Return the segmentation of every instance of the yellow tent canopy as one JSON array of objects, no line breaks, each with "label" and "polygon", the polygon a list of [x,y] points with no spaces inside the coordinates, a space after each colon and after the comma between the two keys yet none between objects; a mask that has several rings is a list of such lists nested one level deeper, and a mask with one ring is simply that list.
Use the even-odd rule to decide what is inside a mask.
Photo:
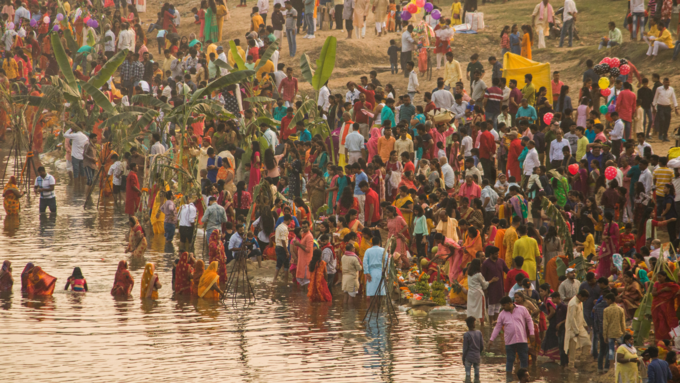
[{"label": "yellow tent canopy", "polygon": [[504,55],[503,62],[503,74],[509,84],[509,81],[515,79],[520,89],[525,85],[525,74],[532,74],[533,77],[532,82],[538,92],[539,87],[545,87],[547,91],[546,97],[552,104],[552,93],[550,63],[541,63],[530,60],[518,55],[508,52]]}]

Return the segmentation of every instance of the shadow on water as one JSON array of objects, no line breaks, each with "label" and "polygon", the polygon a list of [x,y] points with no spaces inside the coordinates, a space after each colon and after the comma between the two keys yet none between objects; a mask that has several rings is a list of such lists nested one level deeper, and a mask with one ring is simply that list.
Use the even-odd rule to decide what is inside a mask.
[{"label": "shadow on water", "polygon": [[[103,198],[98,209],[95,204],[84,209],[84,191],[64,184],[66,174],[55,171],[58,214],[38,214],[38,199],[23,200],[19,217],[4,217],[0,256],[13,262],[15,284],[12,294],[0,297],[0,324],[3,328],[3,345],[0,354],[8,381],[61,381],[77,379],[83,381],[192,381],[209,371],[226,372],[232,382],[293,382],[322,380],[329,382],[438,382],[464,381],[464,370],[461,362],[462,332],[458,319],[415,318],[398,311],[399,324],[390,324],[384,314],[369,322],[362,322],[368,306],[363,300],[349,306],[343,305],[340,285],[334,288],[334,301],[330,303],[309,303],[305,290],[292,284],[271,286],[271,275],[253,281],[256,299],[250,306],[238,298],[235,305],[230,299],[224,302],[174,296],[171,286],[171,270],[178,253],[178,238],[168,244],[162,236],[147,230],[148,248],[144,257],[135,258],[124,252],[127,219],[122,208]],[[30,261],[58,279],[53,297],[33,298],[21,296],[20,271]],[[127,260],[135,285],[129,298],[115,298],[109,295],[119,260]],[[163,285],[156,301],[140,299],[141,276],[146,262],[153,262]],[[505,382],[504,357],[485,358],[481,370],[483,382]],[[61,290],[75,266],[80,266],[88,283],[89,293],[77,293]],[[532,375],[550,376],[549,382],[570,381],[566,374],[546,372],[542,368]],[[195,253],[203,257],[200,234]],[[67,351],[78,348],[78,357]],[[498,345],[492,352],[503,352]]]}]

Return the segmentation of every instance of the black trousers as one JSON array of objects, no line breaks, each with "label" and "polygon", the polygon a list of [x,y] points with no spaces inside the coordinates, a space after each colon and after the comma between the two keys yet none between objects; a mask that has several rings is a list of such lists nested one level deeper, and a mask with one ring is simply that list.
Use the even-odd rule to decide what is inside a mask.
[{"label": "black trousers", "polygon": [[[495,183],[495,170],[494,165],[492,160],[490,159],[480,158],[481,162],[484,173],[484,178],[488,179],[490,183],[490,185],[494,185]],[[481,180],[479,180],[479,181],[481,185]]]},{"label": "black trousers", "polygon": [[409,77],[410,72],[407,71],[407,63],[412,60],[412,51],[404,52],[402,50],[401,55],[401,66],[404,73],[404,77]]},{"label": "black trousers", "polygon": [[344,5],[335,5],[335,17],[336,29],[338,30],[342,30],[344,25],[343,21],[343,17],[342,17]]},{"label": "black trousers", "polygon": [[665,138],[667,137],[671,119],[671,105],[657,105],[657,111],[656,118],[658,131],[661,138]]}]

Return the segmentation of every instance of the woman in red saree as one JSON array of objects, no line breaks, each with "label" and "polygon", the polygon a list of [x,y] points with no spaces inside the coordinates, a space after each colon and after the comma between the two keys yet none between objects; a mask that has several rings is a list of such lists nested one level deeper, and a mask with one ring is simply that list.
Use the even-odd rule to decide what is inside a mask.
[{"label": "woman in red saree", "polygon": [[365,146],[368,153],[368,158],[371,162],[375,156],[379,154],[378,151],[378,140],[381,136],[380,128],[374,127],[370,131],[370,137]]},{"label": "woman in red saree", "polygon": [[350,230],[351,231],[355,233],[361,233],[364,227],[361,223],[357,217],[358,215],[358,211],[354,209],[352,209],[348,212],[347,216],[347,220],[348,224],[347,226]]},{"label": "woman in red saree", "polygon": [[218,269],[217,271],[221,281],[226,284],[227,278],[226,257],[223,243],[220,237],[220,232],[216,230],[210,235],[209,244],[209,264],[213,262],[218,262]]},{"label": "woman in red saree", "polygon": [[202,276],[205,270],[205,265],[203,259],[198,259],[195,264],[192,280],[191,291],[191,296],[198,297],[199,284]]},{"label": "woman in red saree", "polygon": [[248,187],[248,191],[252,193],[254,190],[255,185],[258,185],[260,181],[260,170],[261,166],[260,147],[258,141],[252,141],[252,154],[250,164],[249,183]]},{"label": "woman in red saree", "polygon": [[21,274],[21,281],[22,285],[21,290],[22,293],[27,293],[28,291],[28,278],[30,274],[30,273],[34,267],[34,263],[28,262]]},{"label": "woman in red saree", "polygon": [[121,260],[118,265],[116,273],[113,287],[111,291],[111,295],[116,296],[125,297],[129,296],[134,285],[134,281],[128,269],[127,261]]},{"label": "woman in red saree", "polygon": [[395,253],[399,253],[401,256],[401,263],[402,269],[404,268],[408,269],[410,266],[408,262],[407,255],[406,253],[408,248],[408,226],[404,218],[397,214],[396,208],[393,206],[387,206],[385,209],[385,214],[387,221],[387,227],[389,236],[394,236],[396,243]]},{"label": "woman in red saree", "polygon": [[11,261],[5,260],[0,271],[0,294],[11,292],[13,284],[13,279],[11,274],[12,270],[11,265]]},{"label": "woman in red saree", "polygon": [[608,278],[611,276],[612,258],[613,254],[618,252],[619,246],[619,237],[620,239],[619,227],[617,223],[613,221],[613,216],[611,212],[607,212],[604,214],[605,224],[603,234],[603,242],[599,249],[598,262],[596,273],[598,277]]},{"label": "woman in red saree", "polygon": [[192,268],[193,258],[187,252],[183,252],[180,256],[178,263],[175,270],[175,284],[174,289],[176,294],[179,294],[187,296],[191,296],[191,288],[193,272],[193,266]]},{"label": "woman in red saree", "polygon": [[322,260],[321,261],[322,250],[318,249],[315,249],[311,260],[309,264],[310,278],[309,288],[307,295],[311,303],[312,302],[332,302],[332,296],[328,288],[326,263]]},{"label": "woman in red saree", "polygon": [[680,291],[680,285],[668,280],[667,275],[664,270],[657,273],[657,282],[655,282],[652,291],[653,298],[652,305],[652,316],[655,336],[657,340],[671,339],[670,330],[678,327],[678,320],[676,316],[675,302]]},{"label": "woman in red saree", "polygon": [[35,266],[30,271],[27,277],[27,281],[26,292],[31,296],[51,296],[55,288],[57,278],[51,276],[44,272],[39,266]]},{"label": "woman in red saree", "polygon": [[353,195],[353,189],[349,187],[344,187],[342,194],[336,205],[336,214],[340,216],[346,217],[349,211],[353,209],[357,211],[359,210],[359,204],[357,199]]},{"label": "woman in red saree", "polygon": [[137,174],[136,163],[129,162],[128,166],[129,166],[130,171],[126,179],[125,209],[125,214],[132,216],[134,216],[140,206],[141,198],[141,189]]}]

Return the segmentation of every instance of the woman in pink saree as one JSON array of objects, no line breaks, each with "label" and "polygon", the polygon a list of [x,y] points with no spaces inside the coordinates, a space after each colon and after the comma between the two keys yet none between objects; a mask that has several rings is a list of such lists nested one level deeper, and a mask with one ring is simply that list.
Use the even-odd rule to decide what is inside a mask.
[{"label": "woman in pink saree", "polygon": [[618,224],[613,220],[613,216],[611,212],[605,212],[604,217],[606,223],[603,232],[603,242],[599,250],[598,259],[598,263],[596,272],[598,277],[602,277],[607,278],[611,275],[612,257],[614,253],[618,252],[619,246],[619,241],[620,237]]},{"label": "woman in pink saree", "polygon": [[394,253],[399,253],[401,256],[401,262],[402,268],[409,268],[406,252],[408,248],[408,226],[402,216],[398,215],[395,206],[389,206],[385,208],[385,214],[387,221],[387,227],[389,235],[394,237],[396,242],[396,246]]},{"label": "woman in pink saree", "polygon": [[378,153],[378,140],[381,136],[380,129],[374,126],[370,131],[370,138],[366,144],[366,148],[368,152],[369,161],[373,159]]}]

